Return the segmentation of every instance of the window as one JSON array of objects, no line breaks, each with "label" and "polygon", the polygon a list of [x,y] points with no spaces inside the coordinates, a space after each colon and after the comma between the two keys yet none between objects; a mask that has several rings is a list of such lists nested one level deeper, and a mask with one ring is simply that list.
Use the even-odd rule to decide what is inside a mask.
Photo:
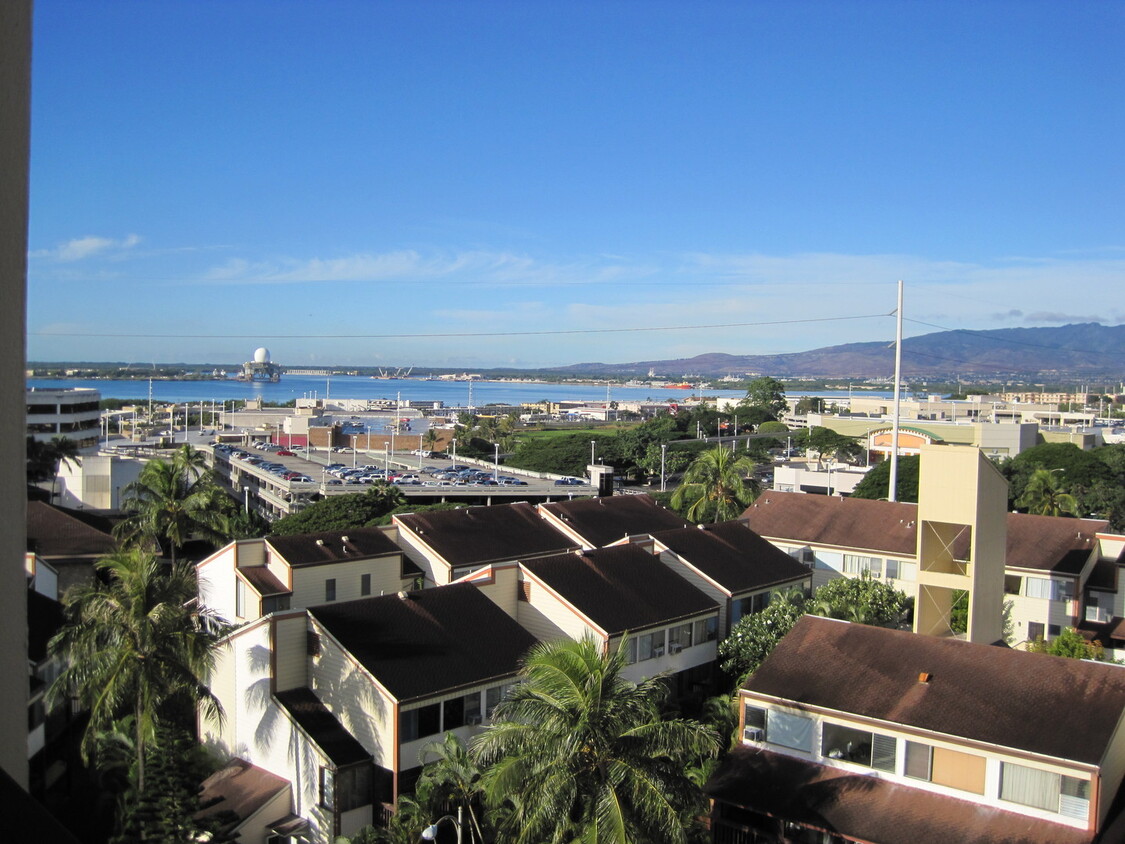
[{"label": "window", "polygon": [[673,627],[668,630],[668,649],[669,653],[676,653],[684,649],[692,647],[692,623],[678,625]]},{"label": "window", "polygon": [[665,632],[663,630],[641,635],[637,639],[637,661],[643,661],[664,655]]},{"label": "window", "polygon": [[371,573],[366,573],[361,575],[360,584],[360,596],[369,596],[371,593]]},{"label": "window", "polygon": [[637,655],[638,651],[637,644],[637,640],[634,636],[626,640],[626,664],[633,664],[637,662]]},{"label": "window", "polygon": [[238,618],[246,618],[246,585],[241,579],[236,577],[236,593],[235,597],[236,601],[235,614]]},{"label": "window", "polygon": [[888,579],[903,580],[915,580],[915,563],[887,559],[886,562],[886,575]]},{"label": "window", "polygon": [[768,710],[766,741],[772,744],[811,753],[813,749],[814,719],[807,717],[785,713],[775,710]]},{"label": "window", "polygon": [[985,784],[986,758],[975,755],[938,747],[933,747],[932,752],[931,782],[978,794],[984,794]]},{"label": "window", "polygon": [[400,712],[400,742],[407,742],[439,733],[440,729],[441,704],[435,703],[422,708]]},{"label": "window", "polygon": [[882,558],[844,554],[844,572],[848,574],[860,574],[864,572],[869,572],[875,577],[880,577],[882,573]]},{"label": "window", "polygon": [[1045,627],[1043,623],[1037,622],[1028,622],[1028,640],[1034,642],[1044,638]]},{"label": "window", "polygon": [[767,710],[758,706],[744,705],[744,720],[743,739],[750,741],[764,741],[767,716]]},{"label": "window", "polygon": [[336,600],[336,581],[333,577],[325,580],[325,600],[329,602]]},{"label": "window", "polygon": [[926,781],[931,780],[932,762],[932,748],[928,745],[907,740],[905,750],[905,776]]},{"label": "window", "polygon": [[716,640],[718,633],[718,617],[714,616],[706,619],[694,622],[693,629],[693,641],[697,644]]},{"label": "window", "polygon": [[461,697],[450,700],[443,701],[443,730],[449,730],[464,726],[465,720],[464,698]]},{"label": "window", "polygon": [[1055,593],[1052,581],[1045,578],[1027,577],[1025,580],[1025,596],[1032,598],[1051,599]]},{"label": "window", "polygon": [[837,759],[891,772],[895,770],[897,740],[891,737],[843,725],[825,722],[822,732],[822,755],[831,759]]},{"label": "window", "polygon": [[1004,590],[1006,594],[1019,595],[1021,591],[1022,578],[1020,576],[1006,575]]},{"label": "window", "polygon": [[262,611],[263,615],[278,611],[286,610],[290,608],[291,595],[281,595],[268,597],[262,599]]},{"label": "window", "polygon": [[372,792],[373,788],[373,767],[369,762],[337,770],[335,786],[337,804],[336,810],[342,813],[368,805],[373,802]]},{"label": "window", "polygon": [[491,719],[494,711],[497,705],[506,698],[514,684],[504,684],[486,689],[485,700],[486,708],[485,713],[487,718]]},{"label": "window", "polygon": [[1001,766],[1001,782],[1000,795],[1001,799],[1053,812],[1058,812],[1062,782],[1059,774],[1005,762]]},{"label": "window", "polygon": [[1058,637],[1061,633],[1061,625],[1048,625],[1048,637],[1053,638]]},{"label": "window", "polygon": [[479,725],[482,719],[481,700],[481,695],[478,691],[463,697],[464,724],[468,725]]},{"label": "window", "polygon": [[335,812],[335,776],[333,771],[328,768],[322,767],[320,771],[319,793],[321,806]]}]

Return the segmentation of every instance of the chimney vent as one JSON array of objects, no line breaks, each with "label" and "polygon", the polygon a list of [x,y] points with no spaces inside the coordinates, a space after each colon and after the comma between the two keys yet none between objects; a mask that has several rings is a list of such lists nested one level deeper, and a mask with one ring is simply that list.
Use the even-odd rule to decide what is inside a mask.
[{"label": "chimney vent", "polygon": [[407,592],[403,591],[398,591],[397,595],[400,600],[406,601],[409,597]]},{"label": "chimney vent", "polygon": [[921,684],[929,684],[932,677],[932,674],[928,672],[920,672],[918,676],[918,682]]}]

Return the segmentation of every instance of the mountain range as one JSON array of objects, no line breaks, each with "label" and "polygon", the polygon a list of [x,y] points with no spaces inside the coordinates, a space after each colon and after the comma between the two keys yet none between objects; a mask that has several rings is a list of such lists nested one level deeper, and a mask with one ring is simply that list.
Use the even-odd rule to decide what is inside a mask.
[{"label": "mountain range", "polygon": [[[958,330],[944,331],[903,339],[902,372],[904,377],[1005,376],[1083,377],[1108,376],[1118,380],[1125,372],[1125,325],[1105,326],[1094,322],[1056,327],[999,329],[982,331]],[[773,355],[740,355],[713,353],[678,359],[638,361],[627,363],[584,363],[554,368],[552,372],[628,376],[689,377],[759,374],[781,377],[846,378],[894,377],[894,339],[844,344],[803,352]]]}]

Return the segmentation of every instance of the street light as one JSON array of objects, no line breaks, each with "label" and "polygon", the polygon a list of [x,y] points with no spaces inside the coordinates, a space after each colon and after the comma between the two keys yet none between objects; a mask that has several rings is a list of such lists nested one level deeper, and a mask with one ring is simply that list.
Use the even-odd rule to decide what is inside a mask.
[{"label": "street light", "polygon": [[667,444],[662,442],[661,447],[661,492],[666,492],[666,487],[665,462],[666,456]]},{"label": "street light", "polygon": [[591,439],[591,457],[590,464],[593,465],[595,464],[595,453],[596,441]]},{"label": "street light", "polygon": [[494,443],[494,482],[498,482],[498,464],[499,442]]},{"label": "street light", "polygon": [[462,809],[459,805],[456,818],[450,815],[445,815],[423,830],[421,834],[422,839],[426,841],[432,841],[436,840],[439,824],[443,821],[447,820],[451,822],[455,825],[457,832],[457,843],[461,844],[462,840]]}]

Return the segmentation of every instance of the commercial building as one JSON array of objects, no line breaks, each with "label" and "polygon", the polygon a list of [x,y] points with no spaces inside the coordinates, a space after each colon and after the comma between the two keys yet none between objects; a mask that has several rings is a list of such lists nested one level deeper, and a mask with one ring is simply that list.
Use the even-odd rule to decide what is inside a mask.
[{"label": "commercial building", "polygon": [[75,442],[80,449],[88,449],[97,446],[101,430],[100,394],[98,390],[86,388],[64,389],[45,389],[29,388],[26,392],[26,433],[40,442],[47,442],[57,436],[65,437]]}]

